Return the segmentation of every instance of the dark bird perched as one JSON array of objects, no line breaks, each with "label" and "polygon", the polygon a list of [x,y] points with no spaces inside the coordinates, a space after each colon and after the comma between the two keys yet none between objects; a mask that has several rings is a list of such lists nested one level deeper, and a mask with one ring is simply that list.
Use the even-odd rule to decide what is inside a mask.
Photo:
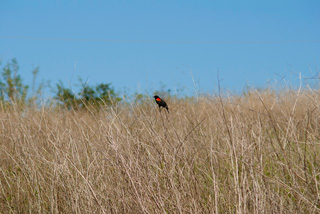
[{"label": "dark bird perched", "polygon": [[156,101],[157,105],[158,104],[160,111],[161,109],[161,107],[166,108],[169,114],[168,106],[165,101],[160,98],[159,96],[155,95],[154,97]]}]

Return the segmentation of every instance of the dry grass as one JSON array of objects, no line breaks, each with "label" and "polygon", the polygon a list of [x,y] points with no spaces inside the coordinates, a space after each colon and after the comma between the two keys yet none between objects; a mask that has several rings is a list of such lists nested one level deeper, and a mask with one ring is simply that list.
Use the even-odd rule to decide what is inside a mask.
[{"label": "dry grass", "polygon": [[320,99],[318,92],[309,93],[285,92],[276,95],[267,91],[260,94],[253,92],[245,96],[220,99],[216,97],[203,97],[196,101],[180,100],[167,100],[171,111],[168,116],[165,111],[159,112],[153,100],[98,112],[78,112],[49,109],[34,110],[30,109],[22,113],[14,110],[0,110],[0,186],[0,213],[260,213],[320,213],[320,207],[320,158]]}]

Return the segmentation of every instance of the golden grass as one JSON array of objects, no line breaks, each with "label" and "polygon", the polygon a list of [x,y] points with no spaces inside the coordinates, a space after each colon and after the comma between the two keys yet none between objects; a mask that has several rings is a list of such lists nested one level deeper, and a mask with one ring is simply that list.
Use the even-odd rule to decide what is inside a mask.
[{"label": "golden grass", "polygon": [[305,92],[301,93],[290,91],[277,94],[266,91],[261,93],[253,92],[241,97],[233,96],[224,98],[204,96],[196,100],[167,100],[171,113],[160,112],[152,99],[141,103],[109,108],[99,112],[58,110],[45,107],[39,110],[27,109],[22,112],[14,110],[0,110],[0,186],[0,213],[260,213],[320,213],[320,164],[319,160],[320,150],[320,99],[318,92]]}]

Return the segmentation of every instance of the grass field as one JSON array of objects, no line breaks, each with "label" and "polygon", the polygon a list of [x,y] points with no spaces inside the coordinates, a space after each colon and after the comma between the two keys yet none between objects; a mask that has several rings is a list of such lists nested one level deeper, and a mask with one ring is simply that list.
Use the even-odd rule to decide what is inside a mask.
[{"label": "grass field", "polygon": [[276,94],[267,90],[260,92],[254,91],[241,96],[205,96],[193,99],[166,99],[170,109],[170,115],[163,111],[159,112],[153,99],[114,107],[107,107],[100,111],[70,111],[47,107],[36,110],[30,107],[22,112],[15,108],[0,110],[0,213],[260,213],[320,213],[320,92],[283,91]]}]

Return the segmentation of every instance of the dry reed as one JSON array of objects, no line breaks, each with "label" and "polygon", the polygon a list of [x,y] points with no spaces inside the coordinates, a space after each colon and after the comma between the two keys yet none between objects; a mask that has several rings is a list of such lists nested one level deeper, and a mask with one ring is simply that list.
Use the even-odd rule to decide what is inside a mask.
[{"label": "dry reed", "polygon": [[260,92],[254,91],[243,96],[217,97],[204,96],[196,100],[167,100],[171,113],[160,112],[152,99],[138,104],[132,103],[115,108],[107,107],[100,111],[72,111],[52,109],[46,107],[36,110],[31,108],[21,111],[10,109],[0,111],[0,213],[260,213],[320,213],[320,164],[319,160],[320,150],[320,104],[318,92],[299,92],[289,91],[276,94],[269,91]]}]

